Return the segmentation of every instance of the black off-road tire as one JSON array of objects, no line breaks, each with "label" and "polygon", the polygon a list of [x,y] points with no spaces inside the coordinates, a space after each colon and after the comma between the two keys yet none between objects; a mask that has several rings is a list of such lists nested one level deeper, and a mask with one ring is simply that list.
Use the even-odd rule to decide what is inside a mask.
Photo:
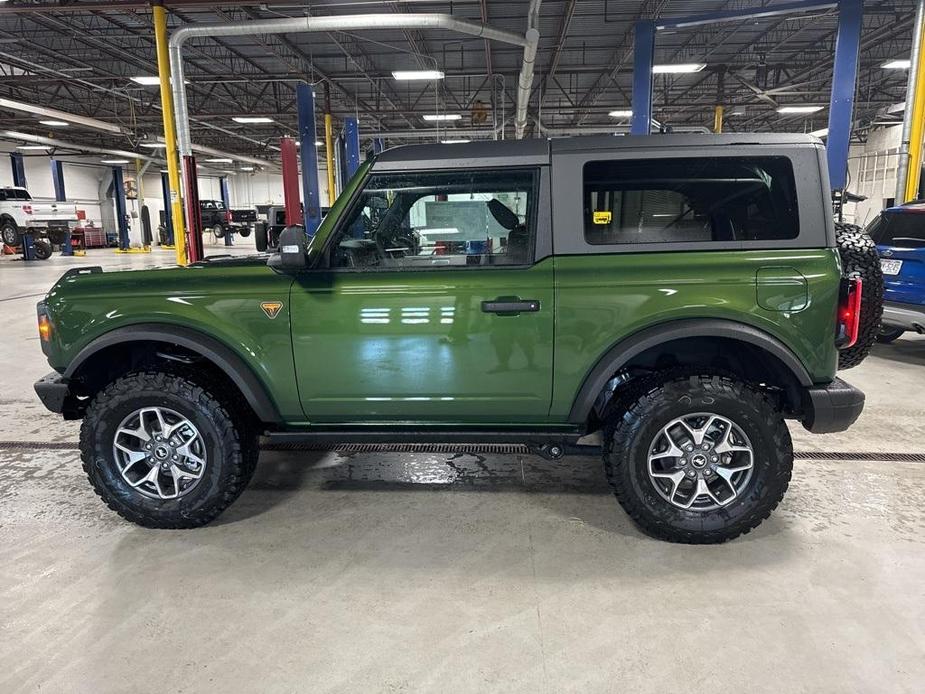
[{"label": "black off-road tire", "polygon": [[237,234],[242,238],[246,238],[250,236],[251,232],[251,228],[248,224],[243,226],[239,227]]},{"label": "black off-road tire", "polygon": [[[132,373],[115,380],[94,397],[87,409],[80,431],[80,449],[84,470],[96,492],[110,508],[127,520],[148,528],[192,528],[206,525],[217,517],[242,493],[254,471],[257,458],[257,441],[253,429],[242,426],[240,413],[233,412],[227,399],[187,377],[164,371],[142,371]],[[189,493],[176,499],[155,499],[140,494],[125,481],[117,468],[112,449],[116,427],[132,412],[146,406],[166,407],[183,415],[199,429],[206,449],[207,462],[203,477]]]},{"label": "black off-road tire", "polygon": [[19,245],[21,241],[21,237],[16,223],[12,221],[4,221],[0,226],[0,239],[4,243],[12,247]]},{"label": "black off-road tire", "polygon": [[[605,473],[620,504],[638,526],[652,537],[673,542],[696,544],[721,543],[749,532],[769,516],[784,496],[792,474],[793,452],[789,431],[779,410],[766,395],[748,385],[730,378],[716,375],[671,377],[624,401],[624,406],[613,411],[604,427],[603,450]],[[718,414],[736,423],[749,438],[754,452],[752,476],[737,497],[724,506],[710,510],[684,510],[672,504],[659,494],[647,471],[649,450],[660,430],[675,418],[702,412]]]},{"label": "black off-road tire", "polygon": [[212,233],[217,240],[223,238],[226,232],[224,226],[220,224],[216,224],[211,228]]},{"label": "black off-road tire", "polygon": [[46,239],[36,239],[33,243],[34,251],[36,258],[40,260],[47,260],[53,255],[53,248],[51,243]]},{"label": "black off-road tire", "polygon": [[838,368],[842,370],[852,368],[860,364],[867,356],[879,333],[882,319],[884,288],[879,256],[874,241],[859,226],[843,223],[836,223],[836,239],[845,277],[861,277],[863,284],[861,303],[861,320],[856,345],[839,351]]},{"label": "black off-road tire", "polygon": [[268,251],[268,228],[266,224],[262,223],[258,223],[255,227],[254,233],[255,239],[255,244],[258,251],[262,253]]}]

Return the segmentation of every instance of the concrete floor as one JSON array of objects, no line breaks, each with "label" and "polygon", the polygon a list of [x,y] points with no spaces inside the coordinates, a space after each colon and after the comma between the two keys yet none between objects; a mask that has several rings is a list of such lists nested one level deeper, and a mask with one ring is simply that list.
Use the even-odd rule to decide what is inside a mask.
[{"label": "concrete floor", "polygon": [[[77,427],[42,410],[30,385],[47,371],[35,334],[34,303],[64,269],[77,263],[134,268],[171,261],[169,252],[124,256],[96,250],[85,258],[28,264],[0,257],[0,341],[6,360],[0,388],[0,441],[60,442],[63,450],[0,448],[0,691],[137,692],[158,691],[477,692],[922,692],[925,672],[925,463],[797,460],[792,486],[780,509],[754,533],[721,547],[688,547],[656,542],[636,531],[608,491],[597,459],[577,457],[553,464],[534,457],[415,454],[264,453],[253,484],[217,524],[197,531],[148,531],[123,522],[100,503],[83,477],[74,448]],[[794,427],[795,448],[805,451],[925,453],[925,339],[913,337],[875,348],[874,355],[845,377],[868,392],[868,406],[858,424],[845,435],[812,436]]]}]

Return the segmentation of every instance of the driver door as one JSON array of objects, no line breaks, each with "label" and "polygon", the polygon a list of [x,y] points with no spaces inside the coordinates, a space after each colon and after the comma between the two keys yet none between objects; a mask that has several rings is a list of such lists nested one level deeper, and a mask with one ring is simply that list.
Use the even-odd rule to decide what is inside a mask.
[{"label": "driver door", "polygon": [[299,390],[308,421],[348,423],[402,421],[453,423],[526,423],[547,421],[551,395],[553,328],[553,275],[551,258],[534,263],[540,171],[533,169],[375,174],[333,234],[326,252],[326,267],[299,275],[291,294],[292,336]]}]

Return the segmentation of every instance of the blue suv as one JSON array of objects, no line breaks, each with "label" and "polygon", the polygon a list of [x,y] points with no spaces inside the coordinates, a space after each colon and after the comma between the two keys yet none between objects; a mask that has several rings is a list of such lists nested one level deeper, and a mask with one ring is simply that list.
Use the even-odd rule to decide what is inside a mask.
[{"label": "blue suv", "polygon": [[925,333],[925,200],[919,200],[885,210],[865,228],[876,244],[880,256],[885,290],[882,323],[878,341],[886,343],[894,341],[906,331]]}]

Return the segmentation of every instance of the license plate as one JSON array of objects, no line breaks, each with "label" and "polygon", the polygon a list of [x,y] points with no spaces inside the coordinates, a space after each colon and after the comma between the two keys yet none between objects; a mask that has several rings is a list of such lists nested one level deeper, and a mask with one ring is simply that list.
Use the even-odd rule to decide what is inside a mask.
[{"label": "license plate", "polygon": [[903,261],[899,260],[885,259],[881,259],[881,267],[883,275],[899,275]]}]

